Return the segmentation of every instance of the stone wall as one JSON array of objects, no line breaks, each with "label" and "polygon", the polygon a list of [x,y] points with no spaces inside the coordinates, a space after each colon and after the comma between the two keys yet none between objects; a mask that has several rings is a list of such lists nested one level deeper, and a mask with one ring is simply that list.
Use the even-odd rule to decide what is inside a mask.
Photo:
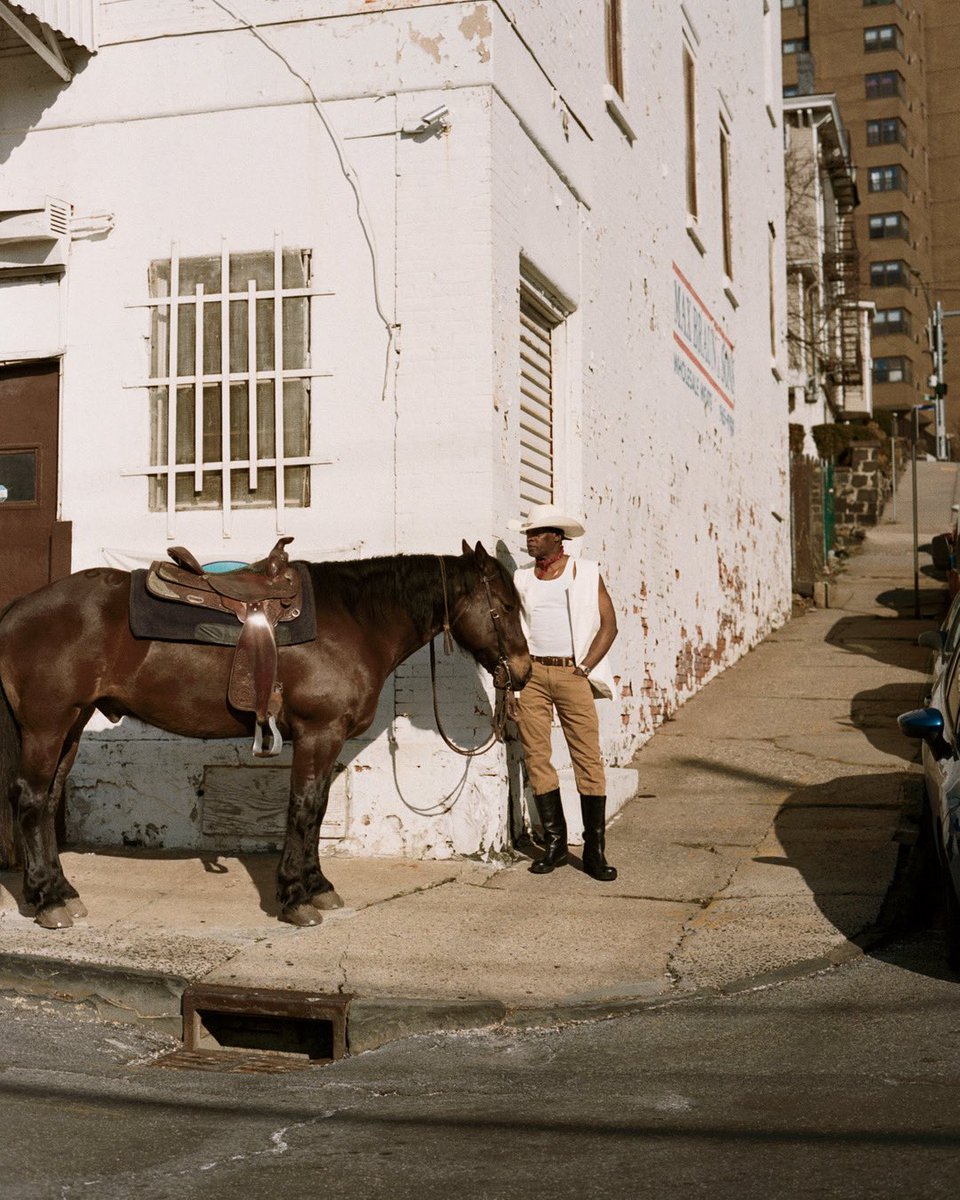
[{"label": "stone wall", "polygon": [[851,465],[835,468],[834,485],[836,535],[839,542],[858,538],[858,532],[877,524],[891,493],[891,476],[888,452],[880,442],[864,442],[851,445]]}]

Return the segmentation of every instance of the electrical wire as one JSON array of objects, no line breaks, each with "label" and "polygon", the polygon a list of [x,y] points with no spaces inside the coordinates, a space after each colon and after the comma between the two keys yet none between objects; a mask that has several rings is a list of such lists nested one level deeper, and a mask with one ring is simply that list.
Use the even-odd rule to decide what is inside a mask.
[{"label": "electrical wire", "polygon": [[289,73],[302,83],[309,93],[312,107],[321,121],[334,149],[340,168],[354,195],[358,220],[370,254],[374,304],[377,314],[385,328],[387,335],[381,400],[386,400],[389,387],[390,370],[395,338],[396,326],[384,312],[379,289],[377,253],[373,228],[356,173],[348,159],[341,138],[325,112],[321,101],[309,80],[291,64],[282,51],[264,35],[260,27],[247,19],[222,0],[213,0],[214,4],[250,33],[285,66]]}]

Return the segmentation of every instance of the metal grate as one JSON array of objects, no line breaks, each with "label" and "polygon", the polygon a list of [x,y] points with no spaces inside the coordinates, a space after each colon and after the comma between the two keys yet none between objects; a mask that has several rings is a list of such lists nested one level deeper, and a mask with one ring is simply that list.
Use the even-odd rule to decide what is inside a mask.
[{"label": "metal grate", "polygon": [[[130,386],[150,389],[158,416],[153,464],[122,472],[157,479],[167,516],[167,537],[175,537],[177,508],[220,506],[224,537],[231,536],[231,513],[239,504],[268,503],[276,508],[278,533],[285,532],[285,508],[295,500],[287,495],[287,474],[331,461],[310,455],[309,391],[304,399],[301,429],[291,426],[290,392],[295,388],[306,388],[309,380],[331,374],[309,366],[309,314],[295,364],[290,365],[289,304],[310,304],[313,297],[333,295],[301,280],[302,287],[284,281],[284,267],[292,252],[283,250],[281,233],[276,233],[272,255],[271,283],[265,288],[250,278],[244,287],[231,286],[231,255],[224,239],[211,288],[199,281],[190,289],[181,277],[181,264],[194,266],[203,260],[181,259],[178,242],[172,243],[170,260],[163,265],[161,294],[131,307],[148,307],[153,313],[155,362],[150,377]],[[267,335],[259,328],[263,317],[270,323]],[[238,346],[244,347],[243,362],[236,362]],[[238,262],[257,256],[239,255]]]},{"label": "metal grate", "polygon": [[328,1064],[347,1055],[347,1016],[352,996],[343,994],[324,994],[299,991],[199,984],[188,987],[182,997],[183,1047],[155,1061],[154,1066],[229,1072],[277,1073]]},{"label": "metal grate", "polygon": [[307,1059],[299,1056],[274,1052],[233,1051],[221,1049],[216,1051],[206,1050],[191,1051],[180,1048],[153,1061],[150,1065],[165,1069],[198,1070],[210,1072],[240,1074],[279,1074],[313,1069],[326,1064],[333,1060]]}]

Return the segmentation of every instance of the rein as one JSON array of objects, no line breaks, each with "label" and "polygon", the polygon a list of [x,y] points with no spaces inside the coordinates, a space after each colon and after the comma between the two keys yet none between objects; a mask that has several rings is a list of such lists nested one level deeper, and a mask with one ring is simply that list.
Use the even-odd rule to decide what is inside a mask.
[{"label": "rein", "polygon": [[[448,737],[442,725],[439,709],[436,682],[436,659],[434,637],[430,641],[430,662],[433,709],[438,731],[446,746],[461,756],[471,758],[484,753],[497,743],[503,741],[506,722],[506,698],[513,681],[509,666],[500,623],[500,614],[494,605],[490,589],[490,577],[481,576],[487,597],[488,609],[497,638],[499,657],[493,676],[497,696],[492,719],[492,731],[490,739],[482,746],[474,749],[465,749],[458,746]],[[442,583],[444,610],[443,632],[444,636],[444,654],[450,654],[454,650],[449,609],[446,567],[442,556],[437,555]],[[459,611],[454,614],[454,621],[459,615]]]}]

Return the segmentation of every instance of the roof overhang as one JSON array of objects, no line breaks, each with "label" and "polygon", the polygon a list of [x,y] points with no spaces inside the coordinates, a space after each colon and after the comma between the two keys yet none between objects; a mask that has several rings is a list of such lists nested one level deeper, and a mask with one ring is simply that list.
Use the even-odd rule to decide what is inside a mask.
[{"label": "roof overhang", "polygon": [[824,161],[839,201],[850,212],[859,202],[857,191],[855,168],[851,159],[848,136],[840,114],[836,94],[830,93],[817,95],[800,95],[783,99],[784,118],[793,113],[798,121],[816,127],[823,149]]},{"label": "roof overhang", "polygon": [[70,81],[73,73],[64,56],[61,40],[94,53],[97,48],[96,28],[97,0],[22,0],[15,4],[0,0],[0,19],[19,37],[58,75],[65,81]]}]

